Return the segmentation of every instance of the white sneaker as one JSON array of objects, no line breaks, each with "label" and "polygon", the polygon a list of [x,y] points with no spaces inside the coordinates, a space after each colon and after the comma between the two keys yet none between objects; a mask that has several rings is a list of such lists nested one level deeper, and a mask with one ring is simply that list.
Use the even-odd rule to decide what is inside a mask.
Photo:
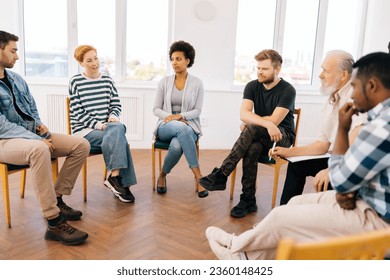
[{"label": "white sneaker", "polygon": [[234,236],[234,234],[230,234],[219,228],[217,227],[211,226],[207,228],[205,233],[208,240],[213,240],[215,241],[222,246],[227,248],[230,249],[231,247],[231,243]]},{"label": "white sneaker", "polygon": [[209,239],[209,244],[211,249],[216,256],[219,260],[241,260],[240,255],[240,253],[232,253],[231,250],[221,245],[217,242]]}]

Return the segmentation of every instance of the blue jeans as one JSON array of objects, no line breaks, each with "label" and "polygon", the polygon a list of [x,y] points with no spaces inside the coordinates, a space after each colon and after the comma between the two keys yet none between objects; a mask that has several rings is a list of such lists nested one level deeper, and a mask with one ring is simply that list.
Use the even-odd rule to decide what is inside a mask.
[{"label": "blue jeans", "polygon": [[170,142],[168,152],[164,160],[164,163],[162,169],[164,173],[168,174],[172,169],[176,165],[184,152],[185,156],[190,168],[194,168],[199,167],[199,164],[197,156],[196,147],[195,143],[198,138],[198,136],[191,127],[183,122],[179,121],[171,121],[167,123],[161,123],[158,128],[157,137],[161,140],[166,142]]},{"label": "blue jeans", "polygon": [[89,141],[91,148],[101,148],[106,166],[108,170],[120,170],[120,175],[122,178],[122,183],[124,187],[128,187],[137,183],[134,167],[128,143],[125,135],[126,127],[122,123],[116,122],[108,123],[105,131],[98,130],[94,130],[85,136],[84,138]]}]

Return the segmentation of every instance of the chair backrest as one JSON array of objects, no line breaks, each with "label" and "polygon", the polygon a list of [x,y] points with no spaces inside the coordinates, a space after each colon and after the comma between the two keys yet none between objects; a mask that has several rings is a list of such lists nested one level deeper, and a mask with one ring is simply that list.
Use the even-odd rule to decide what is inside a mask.
[{"label": "chair backrest", "polygon": [[383,260],[386,254],[390,249],[390,230],[386,229],[354,235],[337,237],[322,241],[306,243],[296,243],[290,239],[284,239],[279,242],[276,259],[281,260],[362,260]]},{"label": "chair backrest", "polygon": [[300,120],[301,109],[299,108],[295,108],[294,112],[295,118],[295,139],[292,146],[296,146],[297,142],[299,128]]},{"label": "chair backrest", "polygon": [[70,135],[71,135],[71,131],[70,116],[70,98],[68,97],[66,97],[66,113],[67,129],[67,134]]}]

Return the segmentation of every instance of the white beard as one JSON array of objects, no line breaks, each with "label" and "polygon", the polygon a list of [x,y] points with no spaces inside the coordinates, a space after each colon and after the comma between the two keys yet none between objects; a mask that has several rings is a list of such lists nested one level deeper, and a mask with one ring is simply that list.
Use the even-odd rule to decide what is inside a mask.
[{"label": "white beard", "polygon": [[322,95],[327,97],[331,95],[334,91],[334,86],[327,86],[321,85],[319,89],[319,91]]},{"label": "white beard", "polygon": [[340,85],[340,79],[336,79],[333,84],[334,85],[326,85],[323,83],[321,83],[321,85],[319,89],[319,92],[324,96],[330,96],[336,92]]}]

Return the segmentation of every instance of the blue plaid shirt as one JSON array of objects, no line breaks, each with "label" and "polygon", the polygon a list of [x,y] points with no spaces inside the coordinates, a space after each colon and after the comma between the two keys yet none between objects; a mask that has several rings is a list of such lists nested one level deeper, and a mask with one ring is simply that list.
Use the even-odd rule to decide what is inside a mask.
[{"label": "blue plaid shirt", "polygon": [[329,174],[331,183],[335,190],[342,193],[354,191],[358,191],[358,195],[368,204],[381,216],[390,219],[390,119],[390,98],[376,106],[368,112],[368,122],[360,131],[355,141],[344,155],[332,155],[329,160]]}]

